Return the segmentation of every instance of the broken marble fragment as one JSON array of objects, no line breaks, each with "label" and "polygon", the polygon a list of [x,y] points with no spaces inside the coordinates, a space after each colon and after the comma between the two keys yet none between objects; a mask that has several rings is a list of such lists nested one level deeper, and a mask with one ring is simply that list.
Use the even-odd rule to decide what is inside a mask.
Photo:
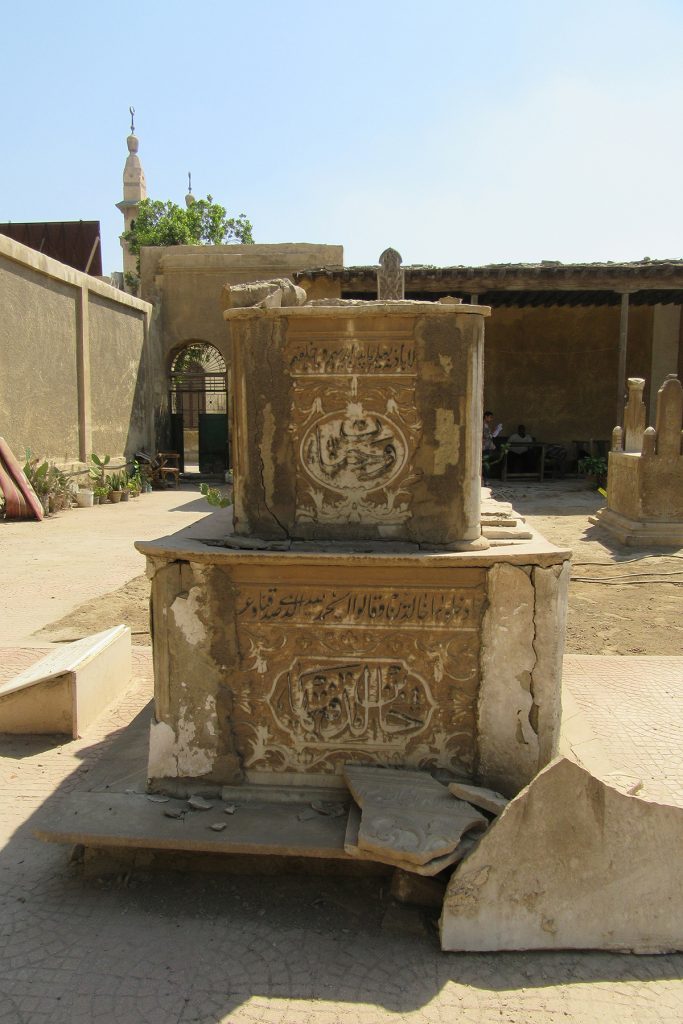
[{"label": "broken marble fragment", "polygon": [[236,804],[227,804],[223,809],[225,814],[232,815],[236,812]]},{"label": "broken marble fragment", "polygon": [[383,857],[401,867],[412,864],[422,866],[435,859],[452,855],[464,834],[473,829],[484,830],[489,820],[467,803],[453,798],[446,788],[427,774],[416,771],[367,767],[345,766],[344,778],[354,798],[362,810],[358,839],[358,848]]},{"label": "broken marble fragment", "polygon": [[214,805],[200,796],[201,795],[192,795],[188,801],[190,808],[197,810],[210,810]]},{"label": "broken marble fragment", "polygon": [[181,808],[173,807],[169,807],[164,810],[164,815],[169,818],[176,819],[182,819],[185,814],[185,810]]},{"label": "broken marble fragment", "polygon": [[305,807],[297,816],[297,820],[302,821],[306,821],[311,820],[318,817],[318,812],[311,807]]},{"label": "broken marble fragment", "polygon": [[318,813],[330,817],[339,817],[343,815],[346,809],[343,803],[327,801],[316,800],[311,802],[311,808]]},{"label": "broken marble fragment", "polygon": [[210,824],[209,828],[216,832],[222,832],[227,826],[227,822],[215,822]]},{"label": "broken marble fragment", "polygon": [[401,860],[394,854],[384,855],[380,853],[373,853],[358,847],[358,839],[361,817],[361,812],[355,803],[351,804],[348,817],[344,843],[345,852],[354,859],[386,864],[425,877],[430,877],[438,874],[446,868],[456,864],[465,857],[476,843],[466,836],[462,839],[454,851],[447,856],[435,858],[423,865],[419,865]]},{"label": "broken marble fragment", "polygon": [[169,802],[169,797],[161,794],[147,794],[147,798],[150,802],[159,803],[164,803]]},{"label": "broken marble fragment", "polygon": [[491,789],[458,782],[449,783],[448,789],[451,794],[459,799],[496,815],[502,813],[509,801],[501,794]]}]

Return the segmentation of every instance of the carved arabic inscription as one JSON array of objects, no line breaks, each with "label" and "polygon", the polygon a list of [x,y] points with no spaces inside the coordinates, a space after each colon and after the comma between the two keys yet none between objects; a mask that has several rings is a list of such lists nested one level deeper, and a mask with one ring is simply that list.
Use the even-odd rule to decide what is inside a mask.
[{"label": "carved arabic inscription", "polygon": [[350,403],[344,417],[333,414],[319,419],[309,427],[301,442],[301,463],[316,482],[342,492],[348,490],[370,491],[389,484],[403,468],[407,453],[407,444],[400,430],[385,417],[377,414],[368,417],[358,403]]},{"label": "carved arabic inscription", "polygon": [[434,705],[428,684],[403,662],[378,659],[321,659],[299,658],[277,677],[268,701],[277,722],[285,730],[301,733],[306,741],[328,743],[343,739],[347,745],[383,748],[392,738],[419,734],[427,724]]},{"label": "carved arabic inscription", "polygon": [[331,772],[352,760],[381,764],[473,768],[476,744],[476,703],[479,675],[479,633],[485,600],[484,586],[478,577],[459,587],[387,587],[241,583],[237,609],[237,636],[241,681],[236,687],[241,696],[233,719],[247,770]]},{"label": "carved arabic inscription", "polygon": [[291,428],[298,451],[297,470],[297,521],[301,523],[350,524],[401,524],[411,517],[409,501],[413,479],[412,458],[420,439],[422,426],[415,405],[416,358],[414,342],[405,339],[392,342],[348,339],[318,341],[293,339],[288,350],[288,361],[293,382]]}]

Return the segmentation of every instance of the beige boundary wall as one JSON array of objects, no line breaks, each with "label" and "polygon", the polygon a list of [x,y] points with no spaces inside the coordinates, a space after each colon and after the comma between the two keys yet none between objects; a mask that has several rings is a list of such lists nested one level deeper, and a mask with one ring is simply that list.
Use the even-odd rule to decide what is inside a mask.
[{"label": "beige boundary wall", "polygon": [[26,450],[76,469],[94,453],[111,455],[113,459],[130,458],[137,448],[154,446],[151,386],[147,345],[151,305],[0,234],[0,431],[20,460]]}]

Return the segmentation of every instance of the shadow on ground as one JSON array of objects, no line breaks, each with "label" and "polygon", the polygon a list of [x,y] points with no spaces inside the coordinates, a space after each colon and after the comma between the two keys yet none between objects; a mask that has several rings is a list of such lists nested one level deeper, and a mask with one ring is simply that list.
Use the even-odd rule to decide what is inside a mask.
[{"label": "shadow on ground", "polygon": [[[674,1005],[668,982],[681,978],[683,956],[641,957],[588,953],[441,954],[434,918],[418,910],[392,907],[385,877],[334,877],[279,862],[279,874],[269,874],[273,862],[253,862],[247,875],[243,858],[235,860],[234,873],[206,874],[137,870],[88,878],[83,865],[69,860],[71,850],[38,842],[31,831],[46,812],[54,813],[67,793],[107,786],[98,763],[105,751],[115,754],[124,730],[117,730],[79,752],[80,764],[25,822],[21,806],[28,785],[17,783],[13,801],[6,792],[3,817],[16,813],[16,827],[0,856],[0,1024],[70,1024],[95,1021],[119,1024],[253,1022],[339,1021],[351,1014],[357,1021],[447,1021],[500,1019],[549,1021],[572,1016],[580,1001],[585,1020],[602,1019],[600,1006],[625,1006],[620,1020],[665,1020],[666,995]],[[36,757],[35,769],[60,756],[45,738],[0,737],[0,753],[12,776],[12,761]],[[140,775],[134,760],[119,764],[116,788]],[[144,749],[147,711],[136,719],[138,754]],[[659,984],[667,990],[655,1016],[648,1017]]]}]

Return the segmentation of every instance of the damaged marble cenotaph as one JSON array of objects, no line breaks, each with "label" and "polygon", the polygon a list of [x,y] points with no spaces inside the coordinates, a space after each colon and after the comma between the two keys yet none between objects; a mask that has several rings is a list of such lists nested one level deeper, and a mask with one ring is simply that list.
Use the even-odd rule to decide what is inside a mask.
[{"label": "damaged marble cenotaph", "polygon": [[509,541],[502,529],[490,543],[481,528],[481,439],[484,322],[489,308],[452,301],[310,301],[287,280],[226,287],[225,315],[232,345],[234,517],[230,533],[217,544],[174,537],[136,545],[147,557],[153,597],[155,700],[148,769],[151,788],[193,785],[314,785],[343,789],[345,765],[422,769],[481,783],[512,797],[555,755],[560,721],[560,687],[569,555],[531,532]]}]

